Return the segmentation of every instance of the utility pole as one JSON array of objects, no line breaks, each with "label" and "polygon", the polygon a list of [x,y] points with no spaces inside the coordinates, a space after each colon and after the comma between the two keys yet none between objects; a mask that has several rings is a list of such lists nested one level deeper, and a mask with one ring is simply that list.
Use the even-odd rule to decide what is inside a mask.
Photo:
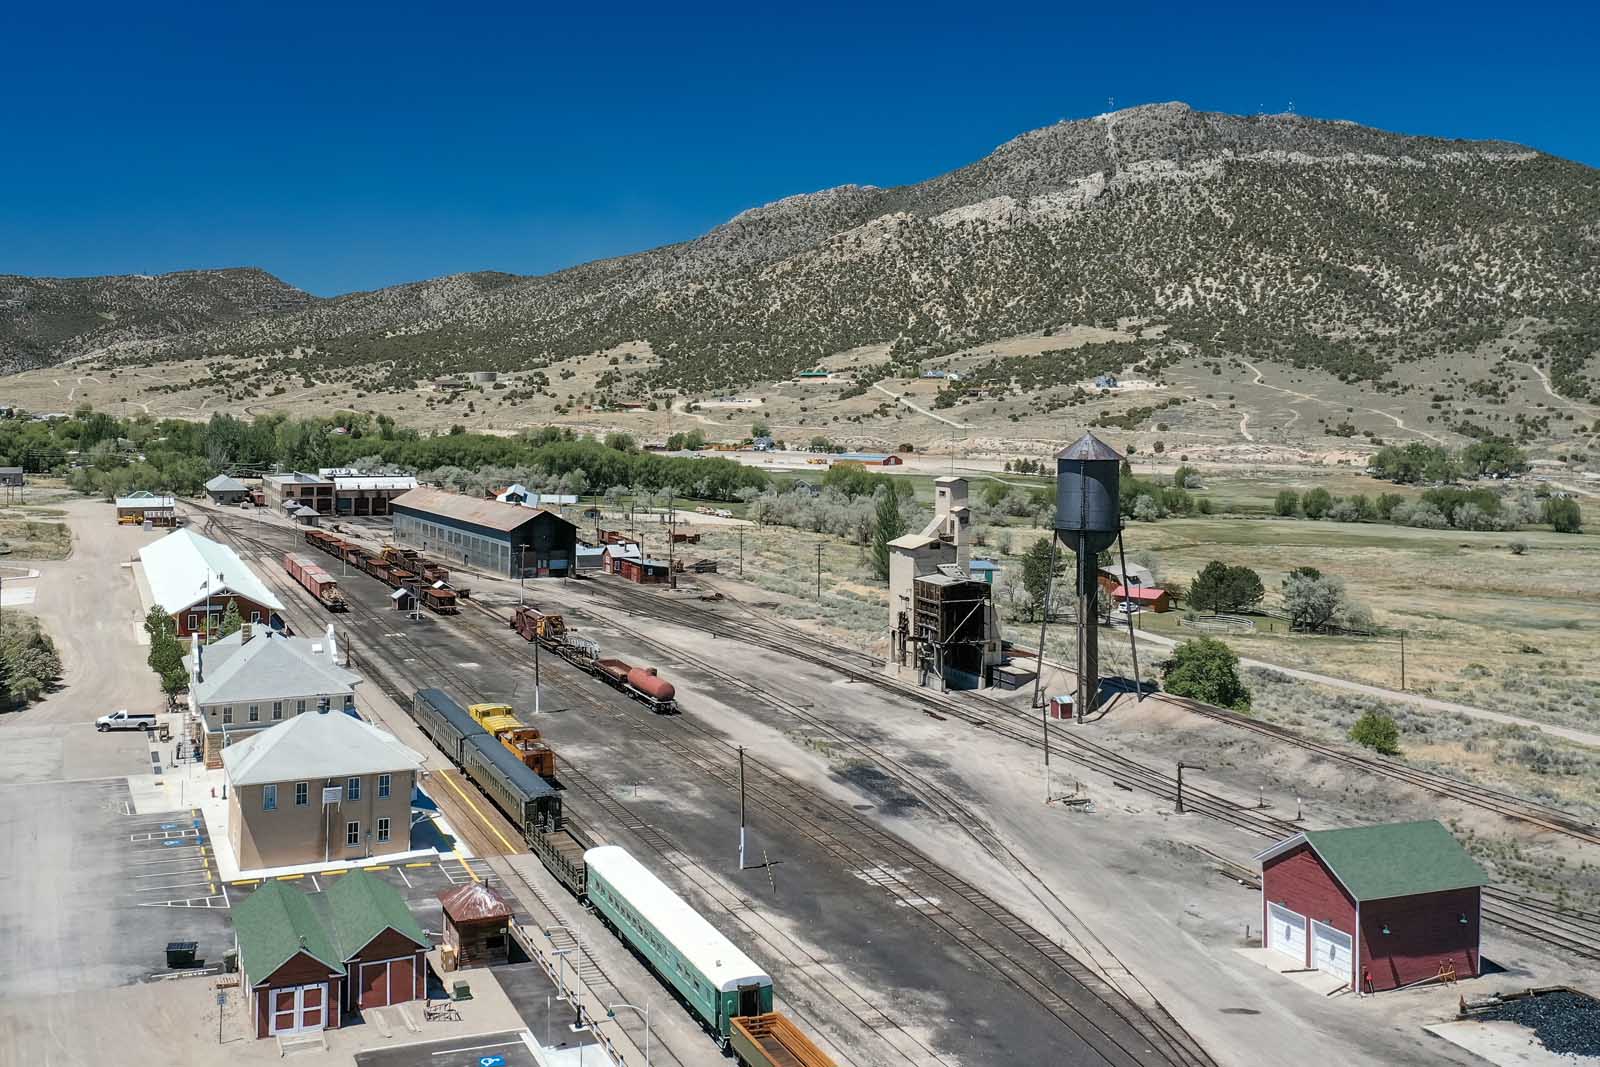
[{"label": "utility pole", "polygon": [[519,566],[518,570],[519,588],[519,606],[525,605],[525,559],[526,545],[518,545],[518,554]]},{"label": "utility pole", "polygon": [[1052,797],[1049,734],[1049,708],[1045,705],[1040,705],[1044,742],[1044,764],[1046,780],[1046,788],[1045,803],[1049,803]]},{"label": "utility pole", "polygon": [[739,848],[739,866],[741,871],[746,869],[745,857],[746,853],[746,800],[744,766],[744,748],[741,744],[738,749],[739,759],[739,787],[740,809]]},{"label": "utility pole", "polygon": [[821,599],[821,563],[823,548],[823,544],[819,541],[816,546],[816,598],[819,603]]},{"label": "utility pole", "polygon": [[1206,770],[1203,766],[1185,763],[1180,760],[1177,765],[1177,797],[1175,807],[1175,814],[1185,814],[1183,802],[1183,770],[1188,769]]},{"label": "utility pole", "polygon": [[1056,565],[1057,538],[1051,536],[1049,568],[1044,603],[1041,607],[1041,624],[1038,653],[1036,664],[1036,675],[1032,706],[1042,706],[1040,700],[1042,677],[1045,666],[1045,640]]},{"label": "utility pole", "polygon": [[672,565],[674,557],[675,533],[675,515],[673,507],[673,494],[669,490],[668,497],[668,545],[669,583],[673,572]]},{"label": "utility pole", "polygon": [[1400,688],[1402,692],[1406,689],[1405,641],[1405,632],[1403,629],[1399,634],[1400,652]]},{"label": "utility pole", "polygon": [[744,527],[738,527],[739,555],[738,574],[742,579],[743,571],[743,551]]}]

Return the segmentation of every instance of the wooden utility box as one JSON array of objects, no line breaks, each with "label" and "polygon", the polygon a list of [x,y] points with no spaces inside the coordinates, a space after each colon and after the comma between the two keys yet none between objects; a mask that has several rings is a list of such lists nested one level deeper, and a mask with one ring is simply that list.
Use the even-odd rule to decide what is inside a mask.
[{"label": "wooden utility box", "polygon": [[497,892],[483,883],[470,881],[439,895],[444,914],[443,931],[444,947],[454,955],[459,967],[470,967],[509,962],[509,926],[512,916],[512,909]]}]

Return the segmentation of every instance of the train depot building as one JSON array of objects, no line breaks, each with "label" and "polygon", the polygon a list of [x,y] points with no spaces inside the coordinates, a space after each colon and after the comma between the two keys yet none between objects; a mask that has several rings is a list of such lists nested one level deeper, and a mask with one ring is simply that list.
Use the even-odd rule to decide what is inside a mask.
[{"label": "train depot building", "polygon": [[208,618],[215,619],[211,626],[218,627],[229,603],[236,603],[241,619],[257,626],[281,629],[284,606],[231,548],[187,530],[178,530],[140,549],[139,558],[152,601],[173,617],[179,637],[206,632]]},{"label": "train depot building", "polygon": [[252,1029],[257,1038],[285,1037],[341,1027],[347,1016],[366,1010],[425,998],[428,978],[426,955],[431,943],[397,891],[369,873],[356,870],[331,881],[325,891],[311,895],[285,882],[267,881],[232,908],[244,982],[250,992]]},{"label": "train depot building", "polygon": [[156,527],[174,527],[178,525],[175,498],[168,496],[157,495],[146,490],[115,498],[118,523],[125,525],[139,525],[147,523]]},{"label": "train depot building", "polygon": [[326,709],[344,712],[354,711],[361,676],[340,663],[340,643],[331,623],[320,639],[293,637],[247,623],[237,632],[202,645],[196,634],[184,663],[191,677],[188,696],[192,739],[200,744],[207,768],[221,767],[223,748],[300,715]]},{"label": "train depot building", "polygon": [[1262,867],[1264,945],[1306,969],[1319,969],[1344,980],[1358,993],[1391,990],[1441,976],[1474,977],[1481,973],[1481,892],[1488,876],[1436,819],[1362,827],[1299,832],[1257,855]]},{"label": "train depot building", "polygon": [[396,541],[452,563],[458,562],[507,577],[568,577],[573,571],[576,557],[577,527],[556,513],[493,500],[470,497],[421,486],[396,497],[390,504]]},{"label": "train depot building", "polygon": [[255,870],[339,861],[355,861],[411,851],[411,804],[416,776],[424,758],[384,730],[339,711],[322,711],[296,716],[227,747],[222,754],[228,790],[228,839],[241,870]]}]

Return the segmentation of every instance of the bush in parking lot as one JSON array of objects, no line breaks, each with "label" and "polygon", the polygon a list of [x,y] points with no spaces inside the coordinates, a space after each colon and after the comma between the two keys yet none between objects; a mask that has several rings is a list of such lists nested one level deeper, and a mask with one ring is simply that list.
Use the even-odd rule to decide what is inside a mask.
[{"label": "bush in parking lot", "polygon": [[54,687],[61,677],[61,662],[53,641],[33,616],[12,612],[4,618],[4,629],[0,631],[0,707],[19,706],[33,701]]}]

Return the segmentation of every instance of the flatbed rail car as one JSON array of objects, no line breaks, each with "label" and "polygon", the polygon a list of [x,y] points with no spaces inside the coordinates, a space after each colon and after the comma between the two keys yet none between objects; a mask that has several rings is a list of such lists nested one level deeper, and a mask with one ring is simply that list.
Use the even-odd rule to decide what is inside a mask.
[{"label": "flatbed rail car", "polygon": [[298,553],[287,553],[284,557],[284,568],[300,586],[310,593],[329,610],[336,612],[345,611],[348,607],[335,579],[311,557]]},{"label": "flatbed rail car", "polygon": [[752,1016],[734,1017],[731,1022],[731,1043],[737,1059],[747,1067],[836,1067],[835,1061],[824,1053],[809,1037],[780,1012],[770,1012]]},{"label": "flatbed rail car", "polygon": [[593,845],[586,835],[564,818],[561,826],[553,830],[532,830],[525,835],[528,845],[550,872],[577,898],[583,899],[586,893],[587,873],[584,855]]}]

